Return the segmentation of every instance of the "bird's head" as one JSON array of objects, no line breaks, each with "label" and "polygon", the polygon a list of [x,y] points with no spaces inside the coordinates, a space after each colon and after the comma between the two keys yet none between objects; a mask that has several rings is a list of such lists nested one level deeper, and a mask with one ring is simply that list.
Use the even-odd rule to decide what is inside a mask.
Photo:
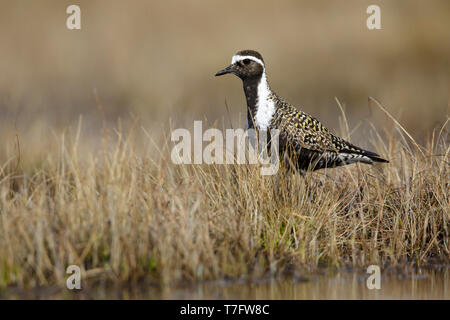
[{"label": "bird's head", "polygon": [[219,76],[231,73],[235,75],[244,80],[255,77],[256,78],[260,77],[265,71],[265,67],[263,59],[261,55],[257,51],[251,50],[244,50],[236,53],[232,58],[231,64],[224,69],[216,73],[215,76]]}]

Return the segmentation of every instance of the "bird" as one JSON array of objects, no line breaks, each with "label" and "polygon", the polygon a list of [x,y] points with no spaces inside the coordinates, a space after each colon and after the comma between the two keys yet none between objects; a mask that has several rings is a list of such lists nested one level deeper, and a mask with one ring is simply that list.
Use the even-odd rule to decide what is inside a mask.
[{"label": "bird", "polygon": [[368,164],[389,162],[378,154],[356,146],[332,133],[317,119],[293,106],[274,92],[269,85],[266,72],[266,67],[262,55],[254,50],[241,50],[234,55],[229,66],[217,72],[214,76],[220,76],[228,74],[234,74],[242,80],[247,106],[247,129],[253,129],[258,132],[262,130],[268,132],[273,129],[279,129],[279,155],[288,159],[288,163],[303,174],[307,171],[313,171],[321,169],[338,167],[358,162]]}]

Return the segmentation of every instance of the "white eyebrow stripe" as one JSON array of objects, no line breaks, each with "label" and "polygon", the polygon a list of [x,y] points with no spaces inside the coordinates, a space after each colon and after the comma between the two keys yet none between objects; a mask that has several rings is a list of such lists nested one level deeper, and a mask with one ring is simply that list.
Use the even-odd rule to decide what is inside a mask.
[{"label": "white eyebrow stripe", "polygon": [[248,56],[234,55],[232,58],[231,64],[233,64],[237,62],[237,61],[241,61],[247,59],[253,60],[254,61],[260,64],[264,69],[264,64],[262,60],[252,56]]}]

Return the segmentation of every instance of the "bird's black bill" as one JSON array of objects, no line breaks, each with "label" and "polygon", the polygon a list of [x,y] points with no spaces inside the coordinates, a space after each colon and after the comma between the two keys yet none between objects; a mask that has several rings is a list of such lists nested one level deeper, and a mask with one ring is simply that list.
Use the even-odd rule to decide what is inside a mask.
[{"label": "bird's black bill", "polygon": [[233,66],[231,65],[222,70],[218,71],[215,75],[215,76],[219,76],[224,75],[230,73],[234,72],[233,71]]}]

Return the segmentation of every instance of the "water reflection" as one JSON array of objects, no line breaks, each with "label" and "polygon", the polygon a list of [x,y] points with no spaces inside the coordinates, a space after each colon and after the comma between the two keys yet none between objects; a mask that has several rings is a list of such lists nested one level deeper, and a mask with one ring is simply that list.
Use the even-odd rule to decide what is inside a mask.
[{"label": "water reflection", "polygon": [[206,284],[189,291],[181,290],[175,291],[171,290],[162,293],[161,298],[174,299],[295,299],[416,299],[450,299],[450,273],[449,268],[438,270],[422,270],[416,273],[407,275],[397,275],[381,276],[381,289],[368,290],[366,283],[368,274],[344,273],[339,273],[332,276],[309,276],[308,280],[274,279],[248,284]]},{"label": "water reflection", "polygon": [[74,293],[66,289],[54,288],[43,288],[35,290],[22,290],[10,288],[0,294],[0,298],[5,299],[23,298],[28,299],[42,298],[47,299],[184,299],[339,299],[450,299],[450,266],[437,266],[430,268],[422,268],[406,272],[382,272],[380,290],[369,290],[366,285],[366,281],[369,275],[361,272],[342,272],[333,274],[311,275],[294,278],[269,278],[251,282],[245,281],[222,281],[206,282],[200,285],[172,288],[168,287],[162,288],[150,284],[110,286],[99,284],[91,287],[85,286],[81,291]]}]

